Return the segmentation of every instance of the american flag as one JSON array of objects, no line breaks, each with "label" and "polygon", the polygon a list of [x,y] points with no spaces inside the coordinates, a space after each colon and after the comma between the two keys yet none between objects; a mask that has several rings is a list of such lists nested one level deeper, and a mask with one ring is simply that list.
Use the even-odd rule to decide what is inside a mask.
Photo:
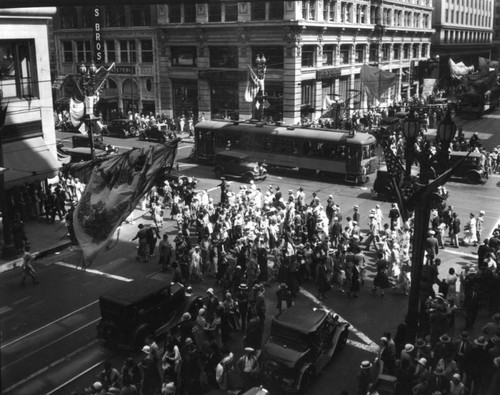
[{"label": "american flag", "polygon": [[381,144],[384,154],[389,175],[397,180],[399,180],[404,169],[399,159],[394,152],[390,145],[388,141],[382,141]]},{"label": "american flag", "polygon": [[390,183],[395,195],[400,211],[403,221],[406,221],[408,218],[408,214],[405,200],[403,199],[402,192],[400,186],[400,181],[401,175],[404,169],[399,159],[391,147],[388,141],[382,141],[381,145],[383,149],[387,167],[387,170],[390,177]]}]

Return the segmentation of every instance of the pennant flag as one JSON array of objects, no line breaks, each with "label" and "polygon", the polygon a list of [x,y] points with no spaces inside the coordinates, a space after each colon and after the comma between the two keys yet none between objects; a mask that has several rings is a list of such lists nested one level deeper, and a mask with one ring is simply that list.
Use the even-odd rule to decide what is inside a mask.
[{"label": "pennant flag", "polygon": [[[257,95],[261,86],[259,78],[257,76],[250,66],[248,66],[249,70],[247,85],[245,93],[245,101],[248,102],[252,102],[255,98]],[[262,83],[262,88],[263,86],[263,81]]]},{"label": "pennant flag", "polygon": [[378,100],[381,100],[384,93],[391,87],[395,85],[398,77],[398,75],[389,71],[382,70],[377,67],[370,66],[365,64],[361,67],[360,76],[361,81],[364,85],[367,91]]},{"label": "pennant flag", "polygon": [[[179,139],[159,146],[152,146],[140,149],[136,148],[120,155],[114,155],[105,160],[90,161],[80,165],[75,173],[85,181],[85,173],[91,169],[91,174],[84,192],[74,211],[73,218],[75,235],[81,248],[86,265],[90,264],[100,250],[108,244],[116,230],[135,208],[143,195],[149,191],[155,184],[159,176],[170,170],[175,158]],[[72,165],[68,165],[70,172]]]}]

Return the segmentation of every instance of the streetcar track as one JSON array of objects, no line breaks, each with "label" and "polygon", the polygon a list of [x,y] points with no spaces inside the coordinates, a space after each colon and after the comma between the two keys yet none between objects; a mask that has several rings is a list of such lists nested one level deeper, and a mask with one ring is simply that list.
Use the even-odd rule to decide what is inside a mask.
[{"label": "streetcar track", "polygon": [[68,333],[61,337],[58,337],[57,339],[50,342],[41,347],[36,350],[24,355],[20,358],[16,360],[5,366],[2,366],[2,370],[4,370],[10,367],[39,352],[76,333],[93,324],[94,324],[100,320],[100,318],[98,318],[94,320]]}]

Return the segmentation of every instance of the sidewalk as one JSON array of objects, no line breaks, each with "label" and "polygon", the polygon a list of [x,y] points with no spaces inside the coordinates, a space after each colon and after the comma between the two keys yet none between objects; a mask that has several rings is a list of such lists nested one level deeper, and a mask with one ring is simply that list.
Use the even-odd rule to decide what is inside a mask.
[{"label": "sidewalk", "polygon": [[[38,257],[43,257],[65,249],[72,245],[68,235],[66,223],[62,221],[55,221],[55,223],[49,223],[43,218],[38,219],[25,222],[24,226],[26,235],[30,243],[32,253],[36,253]],[[0,257],[0,273],[22,266],[22,255],[12,259],[7,260]],[[144,215],[147,211],[143,211],[139,209],[134,209],[134,222]]]}]

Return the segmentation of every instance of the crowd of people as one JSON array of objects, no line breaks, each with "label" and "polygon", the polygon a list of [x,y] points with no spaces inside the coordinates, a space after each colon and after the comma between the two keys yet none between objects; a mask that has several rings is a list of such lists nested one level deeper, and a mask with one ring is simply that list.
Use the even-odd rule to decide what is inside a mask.
[{"label": "crowd of people", "polygon": [[[179,334],[167,336],[164,357],[154,356],[157,346],[152,338],[142,349],[148,362],[138,364],[142,375],[133,385],[144,394],[172,391],[188,394],[203,393],[210,389],[246,389],[251,383],[256,384],[261,368],[258,364],[266,312],[265,293],[271,283],[278,284],[274,292],[277,311],[291,307],[302,283],[315,284],[319,299],[330,297],[332,289],[352,299],[358,298],[369,272],[374,274],[372,292],[382,297],[389,288],[407,294],[410,283],[412,218],[403,223],[397,204],[392,204],[386,219],[379,204],[362,215],[358,205],[342,210],[330,194],[324,203],[314,192],[309,198],[301,187],[283,193],[278,185],[269,185],[264,192],[255,184],[243,185],[236,191],[231,190],[231,183],[222,178],[220,182],[220,203],[216,204],[208,192],[196,190],[196,180],[184,177],[177,183],[166,183],[153,189],[145,203],[151,209],[152,227],[141,226],[138,234],[151,227],[159,240],[164,217],[170,217],[177,224],[177,233],[172,241],[165,232],[157,248],[158,262],[165,271],[173,271],[173,280],[184,284],[190,293],[190,284],[212,281],[220,292],[208,287],[203,306],[196,317],[184,316]],[[428,349],[433,350],[455,323],[455,316],[461,308],[466,314],[467,330],[472,329],[479,308],[486,303],[491,314],[499,312],[498,284],[500,273],[497,269],[500,230],[478,247],[479,265],[466,267],[460,274],[453,269],[441,279],[438,273],[440,249],[448,246],[474,245],[470,232],[479,241],[482,236],[482,223],[485,213],[471,214],[463,232],[453,207],[444,203],[442,208],[432,213],[426,245],[426,259],[422,279],[422,300],[426,306],[419,330],[420,339],[405,351],[425,341]],[[383,346],[376,364],[381,373],[397,376],[396,387],[400,388],[400,369],[406,374],[421,358],[414,361],[414,365],[397,362],[401,349],[395,350],[389,362]],[[437,354],[427,357],[426,368],[418,380],[412,380],[412,389],[417,386],[421,394],[434,394],[431,383],[424,388],[424,375],[429,383],[447,360]],[[243,333],[246,361],[241,362],[227,346],[232,334],[239,331]],[[480,388],[478,380],[458,369],[446,377],[451,381],[457,373],[466,388]],[[138,260],[151,257],[157,247],[146,242],[142,249],[139,235]],[[379,381],[369,368],[373,378],[368,382],[374,394]],[[156,361],[153,375],[147,375],[149,359]],[[398,347],[404,337],[403,323],[396,336]],[[164,370],[165,355],[170,355],[172,359]],[[497,339],[490,335],[487,349]],[[446,198],[448,192],[443,188],[439,191]],[[151,376],[152,391],[148,392],[149,380]]]},{"label": "crowd of people", "polygon": [[500,392],[500,313],[496,312],[481,330],[481,335],[473,339],[469,331],[464,330],[454,339],[447,333],[450,325],[455,325],[449,314],[448,302],[441,293],[428,301],[426,305],[430,328],[429,334],[416,339],[414,343],[405,343],[405,325],[400,326],[394,338],[387,331],[380,340],[380,349],[373,363],[368,360],[361,362],[358,378],[358,395],[378,394],[378,389],[388,385],[394,386],[394,395],[462,395],[471,394],[494,395]]}]

